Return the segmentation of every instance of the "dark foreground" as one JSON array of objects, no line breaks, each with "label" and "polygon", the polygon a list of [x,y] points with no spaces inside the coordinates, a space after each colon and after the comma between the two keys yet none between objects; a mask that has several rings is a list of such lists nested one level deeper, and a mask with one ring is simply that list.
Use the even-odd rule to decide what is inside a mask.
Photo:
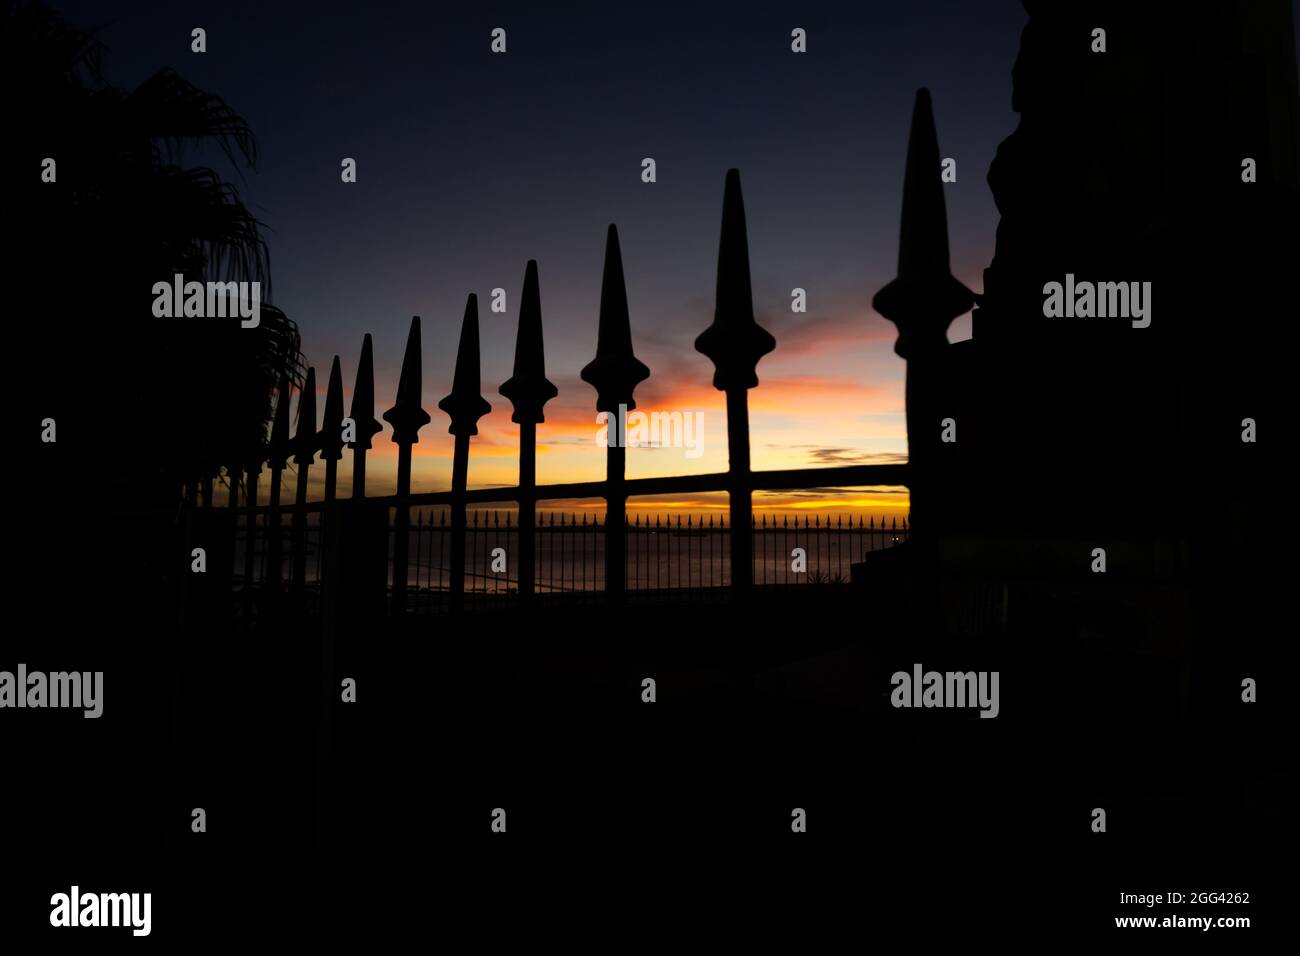
[{"label": "dark foreground", "polygon": [[[85,890],[153,892],[153,937],[165,941],[356,938],[394,943],[460,926],[476,941],[518,931],[574,940],[613,917],[632,918],[619,935],[669,930],[692,911],[745,935],[789,922],[805,931],[839,922],[854,940],[936,933],[962,936],[1115,933],[1114,916],[1250,916],[1255,927],[1281,911],[1269,874],[1280,870],[1289,814],[1273,694],[1243,706],[1239,675],[1263,668],[1266,642],[1250,619],[1235,642],[1221,640],[1223,601],[1124,595],[1082,600],[1057,587],[1026,585],[1012,596],[1005,634],[958,634],[942,619],[922,625],[890,588],[825,588],[738,605],[589,607],[391,622],[322,656],[319,619],[265,617],[253,634],[214,619],[178,644],[162,619],[134,634],[78,627],[77,653],[108,660],[104,718],[19,711],[6,747],[6,785],[29,796],[6,822],[12,913],[48,913],[50,895],[77,883]],[[890,706],[891,674],[924,668],[1000,672],[999,716],[980,720],[977,710],[901,709]],[[1121,906],[1120,893],[1249,892],[1249,905]],[[327,671],[356,678],[357,702],[342,704]],[[1160,630],[1186,601],[1186,630],[1171,643]],[[75,752],[59,744],[61,721],[81,722]],[[207,810],[207,833],[190,832],[192,808]],[[1107,832],[1092,832],[1093,808],[1106,809]],[[506,810],[506,833],[491,832],[494,809]],[[794,809],[806,811],[807,832],[791,832]],[[643,702],[643,678],[655,679],[657,700]]]}]

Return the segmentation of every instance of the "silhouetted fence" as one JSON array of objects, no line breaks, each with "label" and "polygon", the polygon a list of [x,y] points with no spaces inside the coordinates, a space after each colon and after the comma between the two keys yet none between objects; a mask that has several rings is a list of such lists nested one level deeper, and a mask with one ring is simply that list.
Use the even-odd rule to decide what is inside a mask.
[{"label": "silhouetted fence", "polygon": [[[465,611],[467,593],[529,603],[538,593],[600,593],[607,599],[698,590],[742,595],[755,585],[848,579],[848,566],[894,539],[924,534],[940,417],[933,405],[948,323],[973,305],[973,296],[950,275],[938,152],[927,93],[920,91],[915,105],[906,171],[898,278],[876,293],[874,307],[900,327],[896,350],[907,362],[906,399],[909,463],[751,471],[747,391],[757,386],[756,365],[777,343],[753,318],[744,204],[737,170],[726,174],[714,322],[694,343],[715,364],[714,386],[726,395],[728,471],[703,475],[626,479],[624,443],[608,442],[605,480],[545,485],[536,484],[537,427],[544,423],[543,406],[559,393],[546,377],[537,263],[526,264],[512,377],[499,390],[513,405],[512,420],[520,426],[519,481],[514,487],[467,488],[468,459],[478,420],[492,409],[480,393],[478,300],[467,297],[451,391],[439,404],[455,440],[449,491],[411,494],[412,447],[432,417],[422,407],[420,317],[412,319],[394,405],[383,414],[398,450],[396,494],[373,498],[366,495],[366,455],[381,427],[374,414],[372,337],[364,337],[349,413],[345,418],[340,360],[332,362],[321,427],[317,430],[315,370],[309,368],[299,393],[295,434],[288,433],[293,386],[282,381],[269,442],[227,468],[230,516],[241,519],[242,533],[227,527],[231,576],[238,569],[245,613],[252,613],[255,592],[318,595],[327,614],[355,620],[427,607]],[[911,529],[844,528],[753,521],[753,492],[906,485],[910,492]],[[634,354],[618,233],[612,224],[607,235],[595,357],[580,374],[596,391],[595,410],[614,416],[637,408],[632,392],[651,372]],[[726,492],[730,507],[714,527],[627,518],[629,497]],[[537,519],[540,501],[604,500],[604,520]],[[479,525],[484,506],[514,505],[516,525]],[[353,453],[350,499],[337,496],[338,466],[346,446]],[[318,457],[325,467],[324,501],[307,501],[308,476]],[[282,477],[291,456],[297,467],[293,504],[282,501]],[[198,476],[190,492],[213,505],[212,476]],[[269,462],[268,504],[257,505],[259,476]],[[795,571],[794,548],[806,549],[807,571]]]}]

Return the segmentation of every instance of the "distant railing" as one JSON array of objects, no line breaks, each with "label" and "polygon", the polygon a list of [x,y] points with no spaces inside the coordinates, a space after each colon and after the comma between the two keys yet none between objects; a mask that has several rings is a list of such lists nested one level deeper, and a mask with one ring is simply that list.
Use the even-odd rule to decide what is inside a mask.
[{"label": "distant railing", "polygon": [[[900,544],[908,538],[907,519],[876,520],[875,516],[784,514],[763,514],[752,521],[753,584],[762,587],[823,586],[848,585],[851,566],[867,554]],[[638,514],[628,519],[626,529],[625,585],[628,591],[677,599],[705,598],[730,588],[729,529],[725,515]],[[535,590],[540,595],[593,595],[605,592],[605,516],[583,512],[541,512],[536,519]],[[519,593],[518,570],[510,556],[519,554],[519,528],[513,512],[473,511],[466,530],[465,594],[481,606],[489,596],[513,597]],[[417,512],[409,532],[407,587],[413,611],[445,611],[452,586],[452,531],[450,511]],[[306,589],[317,590],[321,585],[322,530],[319,523],[308,523],[304,533]],[[254,551],[252,581],[263,582],[275,577],[265,551]],[[246,580],[242,549],[238,549],[237,580]],[[290,570],[291,561],[281,555],[281,578]],[[389,586],[394,571],[390,547]],[[291,524],[283,525],[285,536],[292,532]]]}]

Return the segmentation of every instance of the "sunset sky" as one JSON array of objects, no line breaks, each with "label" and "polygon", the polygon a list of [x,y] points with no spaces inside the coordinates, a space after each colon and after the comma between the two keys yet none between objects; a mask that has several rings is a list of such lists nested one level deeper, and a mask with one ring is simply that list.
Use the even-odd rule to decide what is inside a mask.
[{"label": "sunset sky", "polygon": [[[999,142],[1015,127],[1010,74],[1025,14],[1019,4],[916,0],[871,14],[841,3],[752,4],[741,19],[697,5],[646,4],[639,30],[598,4],[565,4],[558,14],[531,5],[482,5],[457,16],[434,4],[411,4],[405,12],[338,4],[287,18],[271,4],[174,2],[99,3],[56,3],[74,25],[101,25],[109,81],[129,87],[166,65],[244,114],[259,138],[259,167],[241,180],[218,156],[194,155],[228,175],[268,228],[274,302],[298,322],[322,395],[331,358],[339,353],[349,396],[363,333],[374,334],[378,412],[391,405],[410,317],[423,317],[424,406],[434,417],[416,445],[413,491],[448,488],[452,439],[436,402],[448,392],[466,293],[480,296],[483,395],[494,407],[474,441],[469,476],[471,487],[515,483],[518,432],[497,386],[510,375],[524,263],[538,259],[548,375],[560,390],[539,430],[539,483],[603,478],[605,451],[596,444],[595,393],[577,375],[594,354],[605,228],[619,225],[636,353],[652,372],[636,394],[639,409],[704,413],[704,454],[688,459],[683,449],[629,449],[628,477],[726,470],[724,395],[711,387],[712,366],[692,341],[711,322],[724,173],[738,166],[744,187],[757,320],[777,338],[777,349],[759,364],[760,387],[750,393],[752,462],[756,470],[897,461],[906,456],[902,361],[893,354],[894,326],[870,310],[871,295],[894,275],[908,121],[916,87],[932,90],[941,154],[958,159],[958,182],[946,186],[954,274],[978,293],[992,250],[998,216],[984,179]],[[757,496],[755,506],[906,513],[906,496],[895,491]],[[386,427],[371,458],[371,493],[391,492],[396,454]],[[652,503],[657,508],[725,506],[720,496]],[[358,183],[340,183],[341,158],[357,159]],[[190,53],[190,30],[207,29],[208,53]],[[509,52],[490,54],[490,32],[505,27]],[[494,287],[507,290],[507,314],[487,310]],[[807,30],[808,53],[790,52],[790,30]],[[792,288],[807,289],[807,314],[790,312]],[[644,157],[657,160],[657,183],[639,178]],[[967,315],[953,323],[950,339],[969,336]],[[347,491],[351,463],[344,457],[340,490]]]}]

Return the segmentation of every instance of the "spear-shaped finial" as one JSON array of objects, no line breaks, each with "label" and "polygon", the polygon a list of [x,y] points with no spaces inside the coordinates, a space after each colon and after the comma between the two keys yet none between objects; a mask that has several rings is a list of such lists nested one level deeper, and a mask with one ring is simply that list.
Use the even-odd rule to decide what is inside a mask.
[{"label": "spear-shaped finial", "polygon": [[936,133],[929,91],[923,88],[916,93],[907,156],[900,236],[898,277],[876,293],[872,304],[877,312],[897,324],[900,333],[894,350],[904,358],[917,354],[918,350],[932,350],[946,345],[946,331],[952,320],[973,308],[974,294],[951,275],[945,206]]},{"label": "spear-shaped finial", "polygon": [[343,397],[340,360],[338,355],[334,355],[332,363],[327,388],[321,432],[318,437],[318,448],[320,448],[320,458],[325,461],[335,461],[342,458],[343,443],[342,439]]},{"label": "spear-shaped finial", "polygon": [[312,465],[317,447],[315,377],[314,367],[308,367],[305,381],[299,397],[295,437],[292,446],[295,453],[294,462],[299,465]]},{"label": "spear-shaped finial", "polygon": [[398,445],[418,443],[418,430],[431,421],[431,416],[421,408],[422,376],[420,325],[420,316],[413,316],[407,342],[394,406],[381,416],[393,427],[393,441]]},{"label": "spear-shaped finial", "polygon": [[347,444],[354,450],[363,450],[372,448],[372,437],[382,431],[382,426],[374,417],[374,378],[371,334],[366,333],[363,340],[363,346],[357,371],[349,416],[355,424],[355,440]]},{"label": "spear-shaped finial", "polygon": [[374,417],[374,378],[371,334],[366,333],[355,379],[350,415],[353,425],[352,441],[348,442],[353,451],[353,467],[352,498],[359,499],[365,498],[367,450],[372,447],[372,437],[382,431],[382,426]]},{"label": "spear-shaped finial", "polygon": [[517,423],[544,423],[543,405],[558,394],[558,389],[545,377],[545,366],[537,264],[535,260],[528,260],[521,303],[514,364],[512,377],[500,386],[499,392],[513,403],[514,409],[511,420]]},{"label": "spear-shaped finial", "polygon": [[274,468],[283,468],[287,460],[289,452],[291,383],[289,377],[286,375],[281,378],[269,446],[269,460]]},{"label": "spear-shaped finial", "polygon": [[480,349],[477,298],[475,294],[470,294],[467,299],[459,341],[452,391],[437,404],[450,418],[449,434],[469,436],[478,434],[477,421],[491,411],[491,405],[481,396]]},{"label": "spear-shaped finial", "polygon": [[342,432],[343,412],[343,395],[340,359],[336,354],[332,361],[326,396],[322,429],[318,436],[318,446],[321,450],[320,457],[324,461],[326,470],[325,487],[325,501],[334,501],[336,495],[338,462],[342,458],[343,438]]},{"label": "spear-shaped finial", "polygon": [[598,391],[596,410],[617,414],[620,404],[628,410],[637,408],[632,394],[637,385],[649,377],[650,370],[634,356],[621,252],[616,226],[612,224],[608,227],[599,315],[597,352],[595,358],[581,370],[580,377]]},{"label": "spear-shaped finial", "polygon": [[715,319],[711,326],[697,337],[694,348],[710,358],[715,366],[714,387],[724,391],[757,387],[756,365],[761,358],[775,349],[775,338],[754,321],[744,205],[738,169],[731,169],[726,173],[722,225],[718,259]]}]

